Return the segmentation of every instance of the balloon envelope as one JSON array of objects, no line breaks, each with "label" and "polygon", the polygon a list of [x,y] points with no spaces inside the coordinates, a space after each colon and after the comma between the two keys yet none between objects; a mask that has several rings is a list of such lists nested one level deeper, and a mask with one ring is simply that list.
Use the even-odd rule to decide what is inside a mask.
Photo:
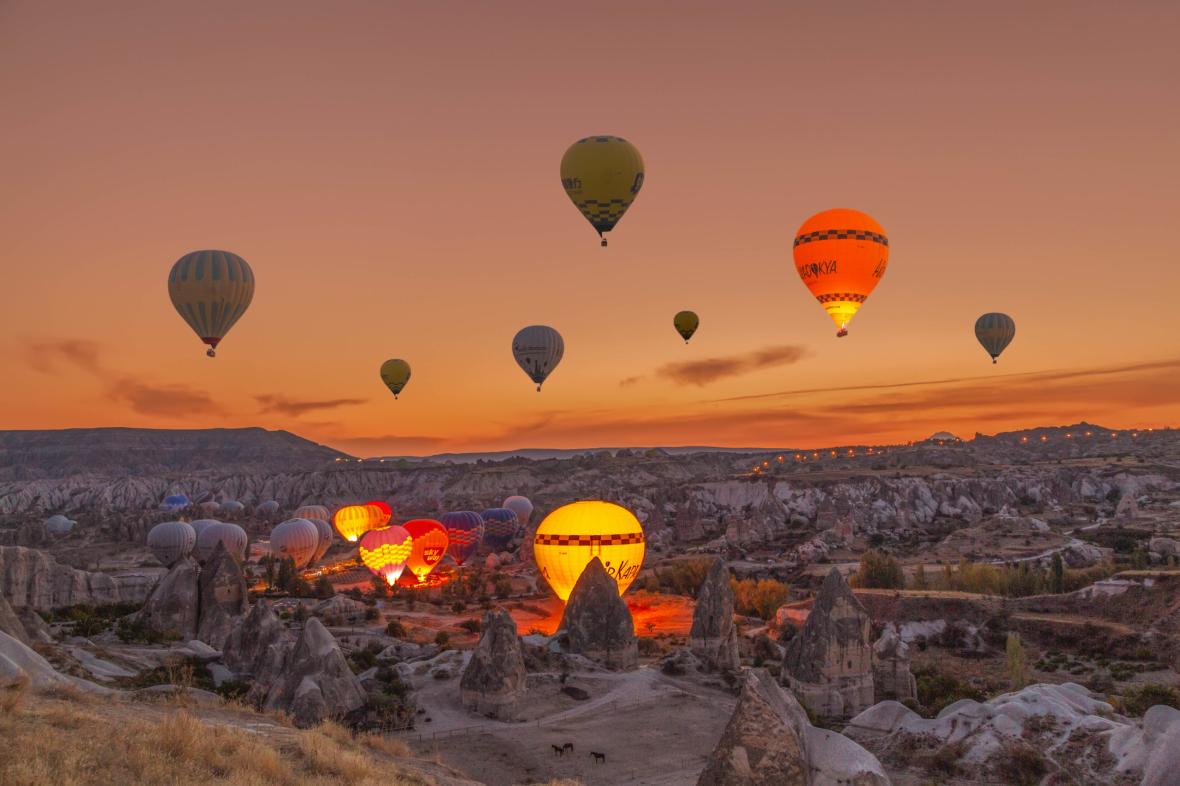
[{"label": "balloon envelope", "polygon": [[241,527],[235,524],[223,522],[216,522],[204,528],[198,537],[194,551],[198,561],[205,562],[211,557],[218,543],[222,544],[227,552],[233,556],[240,562],[244,560],[248,541],[248,535]]},{"label": "balloon envelope", "polygon": [[433,570],[446,554],[449,541],[446,528],[441,522],[431,519],[415,519],[405,523],[403,526],[413,539],[413,543],[407,566],[420,582]]},{"label": "balloon envelope", "polygon": [[515,513],[511,510],[506,508],[487,509],[480,514],[484,521],[484,542],[493,549],[498,550],[505,548],[519,530],[519,523]]},{"label": "balloon envelope", "polygon": [[439,519],[440,523],[446,528],[448,539],[448,553],[456,565],[464,565],[478,549],[483,539],[484,531],[484,522],[480,514],[473,511],[457,511],[445,513]]},{"label": "balloon envelope", "polygon": [[328,521],[332,520],[332,515],[327,507],[320,505],[305,505],[294,511],[292,518],[305,518],[310,520],[317,519]]},{"label": "balloon envelope", "polygon": [[591,559],[598,557],[617,584],[621,596],[638,575],[645,556],[645,539],[641,524],[631,512],[621,506],[602,501],[582,501],[565,505],[553,511],[540,524],[534,537],[534,556],[541,573],[562,601],[568,600],[576,582]]},{"label": "balloon envelope", "polygon": [[210,347],[206,354],[213,358],[217,345],[245,312],[253,298],[255,283],[254,274],[245,260],[233,253],[219,250],[201,250],[184,255],[173,266],[168,278],[169,295],[176,310],[201,340]]},{"label": "balloon envelope", "polygon": [[377,509],[365,505],[349,505],[338,509],[334,515],[332,523],[341,537],[350,542],[355,542],[366,532],[372,529],[372,524],[376,521]]},{"label": "balloon envelope", "polygon": [[296,568],[302,570],[310,565],[320,543],[320,534],[316,526],[309,519],[298,518],[285,521],[276,526],[271,532],[270,543],[272,555],[280,559],[292,558]]},{"label": "balloon envelope", "polygon": [[220,523],[219,520],[213,519],[199,519],[190,522],[190,526],[192,527],[198,538],[203,530],[209,526]]},{"label": "balloon envelope", "polygon": [[979,342],[989,354],[994,364],[999,356],[1014,338],[1016,327],[1013,319],[1005,313],[993,312],[984,314],[978,318],[975,324],[975,334]]},{"label": "balloon envelope", "polygon": [[813,215],[799,229],[794,240],[794,264],[801,279],[838,327],[838,336],[846,334],[848,324],[884,275],[889,259],[889,242],[882,227],[867,214],[851,209],[832,209]]},{"label": "balloon envelope", "polygon": [[370,529],[377,529],[386,526],[392,518],[392,509],[390,505],[380,500],[371,500],[363,504],[368,508],[372,517]]},{"label": "balloon envelope", "polygon": [[[645,176],[644,162],[637,148],[626,140],[616,136],[600,135],[580,139],[569,147],[561,159],[560,174],[562,183],[567,195],[600,236],[612,230],[633,202],[642,187]],[[604,238],[601,245],[607,245]]]},{"label": "balloon envelope", "polygon": [[699,318],[695,312],[689,311],[681,311],[674,315],[673,325],[676,331],[684,340],[686,344],[699,327]]},{"label": "balloon envelope", "polygon": [[520,526],[527,526],[534,511],[534,507],[530,500],[523,496],[517,495],[512,495],[505,499],[501,507],[508,509],[515,513]]},{"label": "balloon envelope", "polygon": [[365,532],[360,541],[358,551],[362,562],[373,574],[384,578],[390,586],[394,585],[404,569],[412,549],[413,539],[405,528],[398,525]]},{"label": "balloon envelope", "polygon": [[384,362],[380,369],[380,377],[394,395],[396,399],[411,378],[411,370],[409,364],[403,359],[391,359]]},{"label": "balloon envelope", "polygon": [[514,359],[536,385],[539,392],[543,383],[561,361],[564,353],[564,341],[557,331],[549,326],[533,325],[521,329],[515,336],[512,343],[512,348]]},{"label": "balloon envelope", "polygon": [[193,551],[197,540],[197,535],[192,526],[185,522],[174,521],[157,524],[147,534],[147,545],[157,559],[166,567],[170,567]]},{"label": "balloon envelope", "polygon": [[190,506],[190,499],[185,494],[173,494],[165,497],[160,506],[161,509],[169,512],[176,512]]},{"label": "balloon envelope", "polygon": [[44,527],[48,534],[57,537],[61,537],[67,535],[75,526],[76,522],[61,514],[56,514],[48,518],[44,523]]},{"label": "balloon envelope", "polygon": [[308,519],[316,527],[319,538],[315,554],[313,555],[312,564],[318,563],[324,556],[331,546],[333,539],[333,529],[331,525],[327,520],[321,519]]}]

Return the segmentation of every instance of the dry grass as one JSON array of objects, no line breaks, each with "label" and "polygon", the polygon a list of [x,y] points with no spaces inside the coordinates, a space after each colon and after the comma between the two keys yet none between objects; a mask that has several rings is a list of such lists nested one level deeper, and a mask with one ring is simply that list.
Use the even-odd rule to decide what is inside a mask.
[{"label": "dry grass", "polygon": [[333,723],[307,731],[274,727],[275,734],[259,734],[241,727],[206,723],[191,711],[158,705],[145,713],[145,706],[111,701],[75,701],[70,698],[34,696],[15,686],[0,692],[0,770],[4,786],[95,786],[113,783],[248,786],[422,786],[431,782],[413,773],[401,773],[391,758],[405,754],[404,744],[367,735],[354,738],[349,731]]},{"label": "dry grass", "polygon": [[0,712],[10,714],[16,711],[22,704],[28,689],[28,679],[23,674],[17,679],[0,686]]}]

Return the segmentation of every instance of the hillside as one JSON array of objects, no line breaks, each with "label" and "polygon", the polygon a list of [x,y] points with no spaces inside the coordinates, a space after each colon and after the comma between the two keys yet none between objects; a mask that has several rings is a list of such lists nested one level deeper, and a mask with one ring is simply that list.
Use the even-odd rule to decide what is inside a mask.
[{"label": "hillside", "polygon": [[96,474],[112,477],[139,475],[164,475],[214,469],[230,472],[245,472],[280,467],[284,469],[316,469],[346,454],[283,431],[270,431],[260,428],[172,430],[127,428],[82,428],[78,429],[0,431],[0,480],[26,480]]}]

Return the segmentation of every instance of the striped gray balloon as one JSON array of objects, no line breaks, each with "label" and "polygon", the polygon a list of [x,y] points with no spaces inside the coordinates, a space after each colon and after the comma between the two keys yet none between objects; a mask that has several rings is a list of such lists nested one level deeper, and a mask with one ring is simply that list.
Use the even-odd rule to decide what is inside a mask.
[{"label": "striped gray balloon", "polygon": [[226,551],[233,556],[240,562],[244,561],[248,542],[248,535],[241,527],[235,524],[223,522],[216,522],[206,527],[197,538],[196,546],[194,551],[198,561],[203,563],[211,557],[218,543],[222,543]]},{"label": "striped gray balloon", "polygon": [[515,336],[512,343],[513,356],[517,363],[537,386],[537,390],[541,391],[541,385],[561,361],[564,351],[564,342],[560,334],[550,326],[535,325],[522,328]]},{"label": "striped gray balloon", "polygon": [[310,565],[320,544],[320,536],[318,528],[309,519],[297,518],[282,522],[273,529],[270,538],[271,554],[281,559],[290,557],[297,569],[303,569]]},{"label": "striped gray balloon", "polygon": [[1015,337],[1015,324],[1011,317],[1006,314],[997,312],[991,312],[983,315],[978,318],[975,325],[975,333],[978,340],[991,357],[994,364],[998,357]]},{"label": "striped gray balloon", "polygon": [[170,567],[193,551],[197,538],[196,534],[192,526],[185,522],[175,521],[157,524],[147,534],[147,545],[157,559],[166,567]]}]

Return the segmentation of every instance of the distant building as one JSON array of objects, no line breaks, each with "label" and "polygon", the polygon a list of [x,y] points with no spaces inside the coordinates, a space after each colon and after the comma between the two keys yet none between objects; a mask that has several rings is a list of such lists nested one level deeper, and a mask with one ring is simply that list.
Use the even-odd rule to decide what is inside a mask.
[{"label": "distant building", "polygon": [[962,439],[946,431],[939,431],[918,444],[929,445],[940,445],[957,444],[962,443]]}]

